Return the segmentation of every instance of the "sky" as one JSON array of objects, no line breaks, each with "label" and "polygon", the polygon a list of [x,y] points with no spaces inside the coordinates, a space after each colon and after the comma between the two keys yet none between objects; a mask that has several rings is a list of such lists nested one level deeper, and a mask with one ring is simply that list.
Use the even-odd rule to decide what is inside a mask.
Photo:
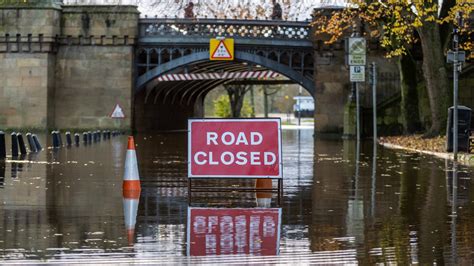
[{"label": "sky", "polygon": [[[194,12],[197,17],[216,17],[220,18],[227,17],[245,17],[255,19],[264,19],[272,14],[272,0],[64,0],[65,4],[129,4],[138,5],[141,16],[156,17],[164,17],[165,15],[169,17],[184,17],[184,7],[191,1],[194,3]],[[304,20],[310,18],[313,8],[324,6],[341,6],[345,4],[346,0],[276,0],[282,5],[283,15],[283,19],[294,20]]]}]

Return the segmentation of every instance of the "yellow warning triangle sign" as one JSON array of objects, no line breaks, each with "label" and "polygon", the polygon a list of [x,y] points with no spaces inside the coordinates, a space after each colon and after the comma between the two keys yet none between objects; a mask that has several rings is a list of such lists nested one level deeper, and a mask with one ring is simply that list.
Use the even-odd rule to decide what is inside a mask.
[{"label": "yellow warning triangle sign", "polygon": [[232,59],[233,57],[231,52],[226,45],[224,41],[225,40],[220,40],[219,44],[217,46],[211,55],[211,59]]}]

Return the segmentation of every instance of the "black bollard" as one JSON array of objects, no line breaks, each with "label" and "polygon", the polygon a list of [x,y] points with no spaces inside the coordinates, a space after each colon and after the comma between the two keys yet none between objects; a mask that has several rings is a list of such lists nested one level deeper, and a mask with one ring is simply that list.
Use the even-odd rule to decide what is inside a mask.
[{"label": "black bollard", "polygon": [[84,144],[87,144],[88,140],[88,137],[86,132],[81,133],[83,134],[83,140]]},{"label": "black bollard", "polygon": [[59,142],[56,131],[52,131],[51,133],[52,141],[53,148],[58,148],[59,146]]},{"label": "black bollard", "polygon": [[88,136],[88,143],[90,143],[91,145],[92,141],[92,133],[89,131],[87,132]]},{"label": "black bollard", "polygon": [[107,138],[107,131],[102,131],[102,136],[105,141]]},{"label": "black bollard", "polygon": [[36,149],[39,153],[40,150],[41,152],[43,148],[42,147],[36,134],[34,134],[32,135],[34,143],[36,147]]},{"label": "black bollard", "polygon": [[5,139],[5,135],[3,131],[0,131],[0,160],[5,159],[6,157],[6,152]]},{"label": "black bollard", "polygon": [[17,133],[17,137],[20,151],[21,154],[23,155],[27,154],[26,146],[22,135],[21,133]]},{"label": "black bollard", "polygon": [[75,133],[74,136],[74,141],[76,146],[79,146],[80,142],[80,135],[77,133]]},{"label": "black bollard", "polygon": [[72,145],[72,139],[71,134],[70,132],[66,132],[66,143],[68,147]]},{"label": "black bollard", "polygon": [[26,135],[28,142],[30,150],[30,152],[37,152],[36,148],[36,144],[35,146],[31,133],[27,133]]},{"label": "black bollard", "polygon": [[98,140],[99,142],[102,141],[102,134],[100,130],[98,130],[97,133]]},{"label": "black bollard", "polygon": [[62,136],[60,132],[61,131],[56,131],[57,136],[59,145],[58,147],[62,147],[63,145]]},{"label": "black bollard", "polygon": [[17,157],[19,155],[18,142],[17,135],[14,131],[12,134],[11,132],[11,153],[12,157]]}]

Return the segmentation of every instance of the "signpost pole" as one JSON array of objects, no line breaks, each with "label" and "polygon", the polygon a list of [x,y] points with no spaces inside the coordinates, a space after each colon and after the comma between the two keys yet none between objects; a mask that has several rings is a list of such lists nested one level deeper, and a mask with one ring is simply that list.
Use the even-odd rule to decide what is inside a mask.
[{"label": "signpost pole", "polygon": [[356,127],[357,133],[356,131],[357,137],[357,141],[361,140],[360,139],[360,110],[359,93],[359,83],[357,82],[355,82],[356,94]]},{"label": "signpost pole", "polygon": [[377,141],[377,110],[376,91],[376,87],[377,77],[376,66],[375,62],[372,62],[372,89],[373,109],[373,137],[374,145],[376,145]]},{"label": "signpost pole", "polygon": [[459,51],[459,43],[458,28],[463,26],[462,12],[457,12],[456,15],[457,25],[454,25],[453,34],[453,50],[448,51],[447,58],[447,63],[453,63],[453,123],[452,128],[448,128],[449,132],[448,133],[452,131],[453,136],[452,141],[453,157],[454,161],[457,161],[458,153],[458,115],[458,84],[459,74],[461,71],[462,63],[465,62],[465,51]]},{"label": "signpost pole", "polygon": [[[298,104],[298,126],[301,126],[301,99],[300,97]],[[299,86],[299,89],[298,96],[301,96],[302,90],[301,86]]]},{"label": "signpost pole", "polygon": [[[453,113],[453,153],[454,161],[457,161],[458,149],[458,69],[459,65],[458,58],[459,53],[458,34],[458,30],[456,25],[453,30],[453,48],[454,52],[453,61],[453,91],[454,89],[453,96],[453,104],[454,108]],[[460,23],[458,24],[462,24],[461,18],[461,14],[458,12],[456,15],[456,17]]]}]

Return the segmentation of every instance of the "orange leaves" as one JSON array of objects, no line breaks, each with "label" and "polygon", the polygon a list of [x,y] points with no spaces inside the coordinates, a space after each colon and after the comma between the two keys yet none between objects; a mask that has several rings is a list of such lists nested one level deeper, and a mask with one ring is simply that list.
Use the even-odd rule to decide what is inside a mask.
[{"label": "orange leaves", "polygon": [[446,138],[447,137],[443,136],[433,138],[425,139],[420,135],[413,135],[409,136],[399,136],[381,137],[380,142],[394,144],[400,146],[406,147],[411,149],[431,151],[434,152],[445,152]]}]

